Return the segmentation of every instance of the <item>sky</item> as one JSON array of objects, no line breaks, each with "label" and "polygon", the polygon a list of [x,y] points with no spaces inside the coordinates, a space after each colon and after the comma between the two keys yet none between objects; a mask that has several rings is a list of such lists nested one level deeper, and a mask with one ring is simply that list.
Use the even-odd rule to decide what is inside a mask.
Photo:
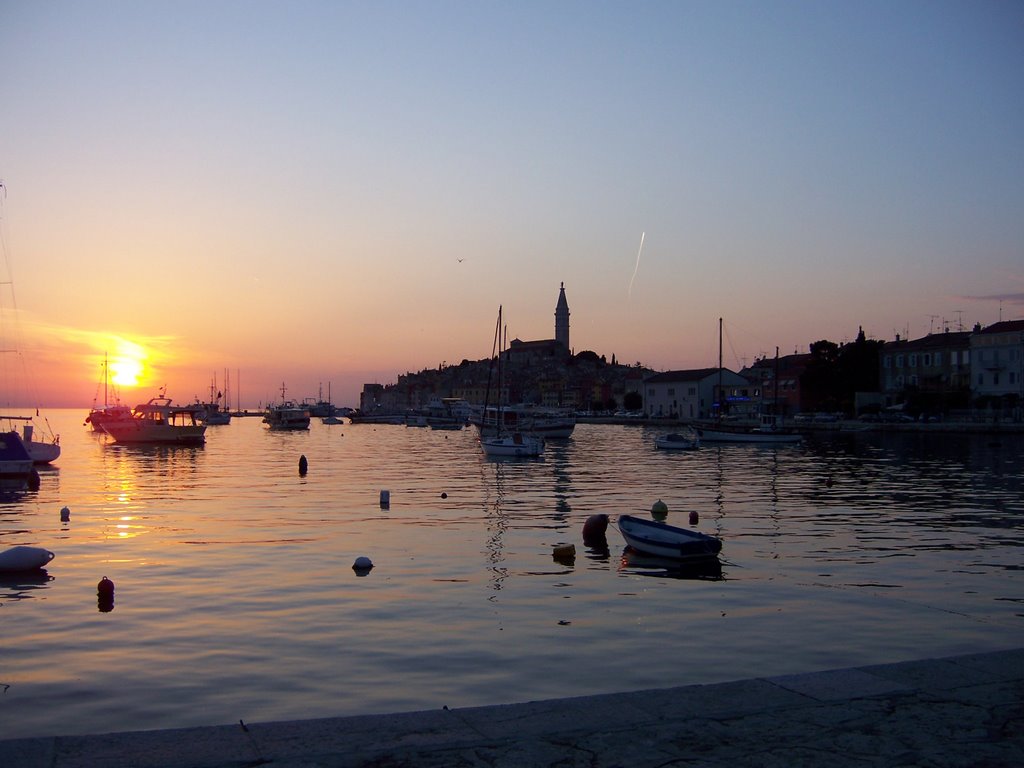
[{"label": "sky", "polygon": [[717,366],[719,317],[725,320],[724,365],[735,370],[761,356],[806,351],[813,341],[911,338],[1024,316],[1024,3],[986,0],[577,2],[401,1],[45,2],[0,0],[0,219],[4,252],[4,367],[26,375],[25,390],[5,371],[1,405],[88,406],[99,396],[105,354],[127,405],[147,400],[162,385],[177,402],[205,398],[228,377],[232,404],[254,407],[282,398],[326,397],[356,407],[363,383],[394,383],[400,374],[489,356],[499,304],[512,339],[552,339],[559,286],[564,283],[571,314],[570,346],[660,370]]}]

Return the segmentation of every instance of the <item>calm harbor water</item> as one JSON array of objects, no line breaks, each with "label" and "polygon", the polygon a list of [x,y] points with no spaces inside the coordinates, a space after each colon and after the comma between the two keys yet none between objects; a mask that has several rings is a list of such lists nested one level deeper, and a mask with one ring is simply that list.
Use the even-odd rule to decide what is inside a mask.
[{"label": "calm harbor water", "polygon": [[[42,474],[40,491],[0,500],[0,546],[41,545],[57,553],[44,580],[0,578],[0,738],[177,727],[468,706],[721,681],[1019,646],[1024,626],[1024,440],[1021,436],[852,434],[810,438],[802,446],[708,446],[696,452],[666,453],[653,449],[654,428],[580,424],[570,440],[550,442],[542,460],[487,460],[472,430],[449,432],[393,426],[312,424],[309,433],[270,433],[257,417],[209,428],[203,448],[133,448],[117,446],[85,429],[84,409],[47,414],[61,437],[63,456]],[[623,563],[624,543],[612,524],[606,552],[582,544],[582,524],[594,512],[646,514],[659,498],[670,507],[668,521],[685,526],[691,509],[700,512],[698,528],[724,541],[721,574],[667,572],[661,563]],[[105,575],[116,584],[113,611],[99,611],[96,584]],[[576,545],[575,562],[556,562],[551,553],[559,542]],[[373,571],[361,577],[350,567],[359,555],[373,559]],[[379,506],[380,490],[390,491],[390,510]],[[309,474],[297,472],[304,454]]]}]

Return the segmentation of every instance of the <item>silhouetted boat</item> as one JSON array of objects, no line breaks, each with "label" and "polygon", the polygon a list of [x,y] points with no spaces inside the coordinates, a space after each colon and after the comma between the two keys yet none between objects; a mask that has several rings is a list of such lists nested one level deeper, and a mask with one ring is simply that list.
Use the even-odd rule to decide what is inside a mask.
[{"label": "silhouetted boat", "polygon": [[160,395],[134,408],[131,420],[106,423],[102,428],[118,443],[131,443],[201,444],[205,443],[205,434],[206,426],[199,421],[202,408],[195,405],[177,406],[161,391]]}]

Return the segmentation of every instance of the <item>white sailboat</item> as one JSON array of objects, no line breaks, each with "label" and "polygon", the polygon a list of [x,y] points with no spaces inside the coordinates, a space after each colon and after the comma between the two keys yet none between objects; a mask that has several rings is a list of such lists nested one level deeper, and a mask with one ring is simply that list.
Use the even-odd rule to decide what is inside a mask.
[{"label": "white sailboat", "polygon": [[[495,346],[498,351],[497,357],[498,363],[498,398],[497,429],[494,435],[481,434],[480,444],[488,457],[533,457],[540,456],[545,448],[543,439],[535,435],[517,431],[508,431],[503,428],[502,411],[503,360],[505,348],[502,324],[502,308],[499,306],[495,340]],[[491,389],[488,385],[488,398]],[[487,403],[483,412],[487,411]]]}]

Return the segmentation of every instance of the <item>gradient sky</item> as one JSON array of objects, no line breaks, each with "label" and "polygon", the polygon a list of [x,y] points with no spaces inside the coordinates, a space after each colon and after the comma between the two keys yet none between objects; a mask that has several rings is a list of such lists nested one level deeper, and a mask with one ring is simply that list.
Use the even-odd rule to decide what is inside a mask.
[{"label": "gradient sky", "polygon": [[149,398],[162,383],[179,402],[206,395],[212,378],[228,370],[247,407],[278,398],[282,381],[295,399],[330,393],[337,404],[356,405],[362,382],[394,382],[400,373],[489,355],[499,303],[513,339],[552,338],[559,284],[564,281],[571,309],[571,346],[664,370],[717,365],[717,318],[726,318],[725,366],[736,369],[760,355],[804,351],[814,340],[851,341],[860,327],[877,340],[1024,317],[1024,3],[1004,1],[612,2],[18,2],[0,0],[0,170],[4,253],[15,293],[3,305],[41,405],[88,406],[95,396],[103,358],[144,357],[140,384],[123,395],[130,404]]}]

